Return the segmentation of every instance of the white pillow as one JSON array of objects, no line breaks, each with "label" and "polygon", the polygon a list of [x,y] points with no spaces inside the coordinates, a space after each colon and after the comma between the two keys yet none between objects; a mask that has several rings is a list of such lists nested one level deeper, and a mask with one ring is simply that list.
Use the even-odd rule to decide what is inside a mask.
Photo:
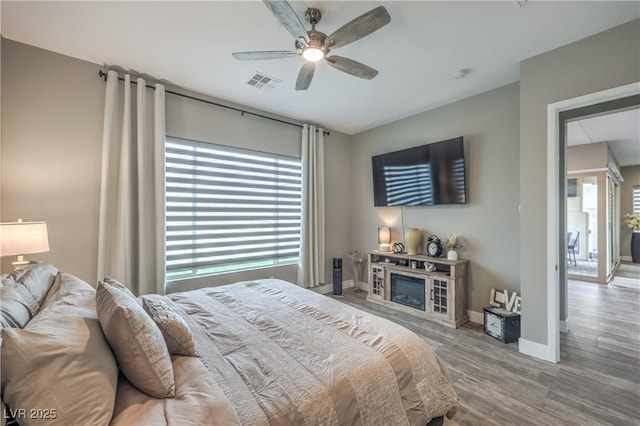
[{"label": "white pillow", "polygon": [[117,384],[118,368],[108,344],[105,339],[96,314],[95,301],[95,290],[88,284],[69,274],[63,274],[57,296],[49,299],[47,305],[23,329],[9,328],[2,329],[1,373],[4,402],[12,409],[25,409],[24,414],[18,421],[22,425],[108,424],[113,412]]},{"label": "white pillow", "polygon": [[118,288],[101,281],[98,285],[96,294],[97,312],[104,334],[112,349],[121,370],[128,381],[142,391],[156,398],[175,397],[175,381],[169,353],[161,331],[140,305],[138,301]]}]

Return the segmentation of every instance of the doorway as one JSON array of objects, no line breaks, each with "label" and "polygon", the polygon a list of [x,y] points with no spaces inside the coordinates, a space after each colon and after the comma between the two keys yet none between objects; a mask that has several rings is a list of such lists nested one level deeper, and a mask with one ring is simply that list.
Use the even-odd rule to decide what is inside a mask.
[{"label": "doorway", "polygon": [[[624,101],[629,109],[640,104],[640,83],[636,82],[631,84],[554,103],[548,105],[547,172],[548,191],[546,240],[551,244],[547,254],[547,285],[548,315],[547,328],[548,344],[546,348],[546,359],[552,362],[560,362],[560,330],[566,331],[569,327],[567,312],[567,240],[566,205],[567,191],[566,122],[570,119],[624,108]],[[605,252],[609,251],[605,244]],[[590,107],[592,112],[587,112]]]},{"label": "doorway", "polygon": [[620,237],[619,228],[619,183],[623,178],[620,171],[620,165],[637,165],[637,158],[627,158],[628,144],[637,150],[640,145],[640,100],[638,96],[632,96],[561,112],[560,117],[566,129],[560,142],[565,148],[566,193],[564,223],[567,235],[567,255],[566,272],[560,284],[561,309],[560,314],[561,332],[569,332],[569,308],[573,301],[569,299],[568,280],[587,281],[605,285],[610,281],[620,261],[619,252]]},{"label": "doorway", "polygon": [[[567,275],[573,279],[597,280],[599,275],[599,261],[603,257],[599,256],[598,231],[599,217],[598,200],[598,181],[600,176],[596,174],[583,174],[568,172],[568,191],[566,203],[567,215],[566,219],[567,225]],[[568,157],[572,156],[569,151]]]},{"label": "doorway", "polygon": [[[621,178],[614,177],[608,169],[595,173],[584,173],[568,172],[567,196],[566,203],[567,249],[567,275],[569,279],[589,281],[605,284],[609,282],[620,262],[620,232],[619,187]],[[567,157],[571,157],[570,151]]]}]

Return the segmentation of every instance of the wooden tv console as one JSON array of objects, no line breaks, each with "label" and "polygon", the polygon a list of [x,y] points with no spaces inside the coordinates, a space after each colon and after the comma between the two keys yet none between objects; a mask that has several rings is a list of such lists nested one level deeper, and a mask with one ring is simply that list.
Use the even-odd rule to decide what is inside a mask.
[{"label": "wooden tv console", "polygon": [[[367,300],[387,306],[422,318],[440,323],[444,325],[456,328],[468,321],[466,288],[467,284],[467,271],[468,259],[448,260],[444,258],[434,258],[422,255],[395,254],[391,252],[371,251],[368,255],[368,272],[369,292]],[[435,270],[429,272],[425,267],[426,262],[435,265]]]}]

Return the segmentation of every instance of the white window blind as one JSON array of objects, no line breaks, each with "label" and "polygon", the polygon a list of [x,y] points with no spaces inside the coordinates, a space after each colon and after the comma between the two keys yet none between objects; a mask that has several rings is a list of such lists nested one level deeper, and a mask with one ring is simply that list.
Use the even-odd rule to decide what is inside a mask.
[{"label": "white window blind", "polygon": [[633,208],[633,213],[636,214],[640,214],[640,186],[633,186],[633,198],[632,202]]},{"label": "white window blind", "polygon": [[166,262],[168,279],[173,279],[298,262],[300,246],[302,182],[301,161],[296,158],[174,138],[166,138]]}]

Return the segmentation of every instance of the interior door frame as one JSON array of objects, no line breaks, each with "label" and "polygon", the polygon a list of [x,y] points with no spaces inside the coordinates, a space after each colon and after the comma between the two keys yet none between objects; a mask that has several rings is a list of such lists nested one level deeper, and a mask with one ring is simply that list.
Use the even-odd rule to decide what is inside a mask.
[{"label": "interior door frame", "polygon": [[620,245],[620,227],[622,219],[621,210],[621,187],[622,181],[615,176],[609,175],[609,178],[613,181],[614,185],[614,221],[613,234],[618,236],[617,241],[615,244],[614,252],[615,264],[613,271],[614,276],[621,262]]},{"label": "interior door frame", "polygon": [[566,265],[561,260],[566,258],[566,238],[559,238],[559,235],[566,235],[566,207],[564,203],[566,196],[566,186],[564,181],[566,177],[566,141],[564,137],[564,125],[565,120],[561,120],[560,113],[640,94],[640,81],[629,84],[569,99],[547,105],[547,219],[546,240],[548,249],[546,262],[547,300],[547,360],[556,363],[560,361],[560,268],[564,268],[566,278]]}]

